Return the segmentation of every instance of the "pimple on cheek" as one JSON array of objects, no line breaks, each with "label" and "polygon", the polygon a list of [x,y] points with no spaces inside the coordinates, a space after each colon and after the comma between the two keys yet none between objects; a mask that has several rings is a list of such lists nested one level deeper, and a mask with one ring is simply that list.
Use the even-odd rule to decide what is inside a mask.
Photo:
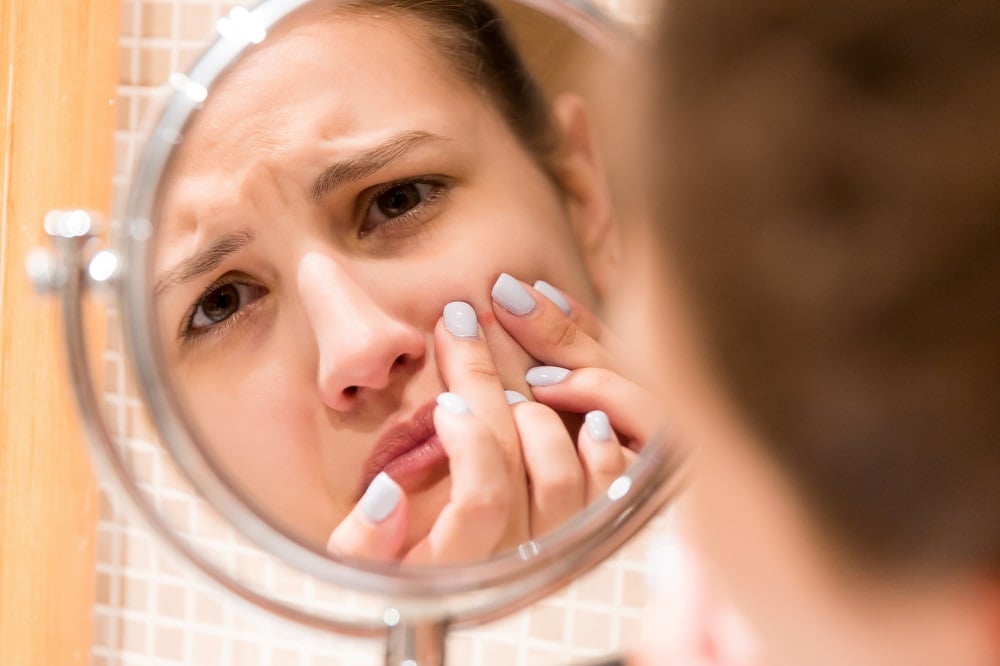
[{"label": "pimple on cheek", "polygon": [[476,313],[481,326],[490,326],[497,323],[497,318],[492,308],[488,308],[482,311]]}]

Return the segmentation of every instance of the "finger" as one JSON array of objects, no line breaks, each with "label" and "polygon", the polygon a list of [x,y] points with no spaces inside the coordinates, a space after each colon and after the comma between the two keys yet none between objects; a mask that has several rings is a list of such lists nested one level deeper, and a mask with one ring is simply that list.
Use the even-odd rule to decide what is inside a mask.
[{"label": "finger", "polygon": [[408,507],[406,495],[402,490],[386,473],[382,472],[376,476],[358,503],[347,517],[334,529],[327,543],[327,551],[334,555],[360,557],[380,561],[392,561],[397,559],[407,533]]},{"label": "finger", "polygon": [[432,527],[427,537],[415,546],[404,560],[409,563],[426,563],[445,564],[469,562],[484,558],[494,552],[505,531],[511,506],[511,481],[505,472],[503,456],[493,434],[483,421],[470,412],[470,406],[460,397],[451,392],[440,395],[434,417],[437,434],[449,458],[451,485],[449,500]]},{"label": "finger", "polygon": [[[579,320],[567,315],[560,307],[561,303],[554,302],[535,289],[507,274],[501,274],[492,289],[493,307],[497,320],[531,356],[547,364],[573,368],[594,366],[612,369],[616,367],[615,361],[603,346],[582,327]],[[552,295],[559,293],[546,284],[542,287]],[[569,303],[563,298],[563,303]]]},{"label": "finger", "polygon": [[586,494],[588,503],[605,494],[612,482],[621,476],[627,466],[626,453],[633,453],[621,446],[605,411],[595,410],[587,413],[584,424],[580,431],[578,442],[578,450],[583,474],[586,480]]},{"label": "finger", "polygon": [[522,542],[530,533],[526,479],[515,425],[493,357],[480,328],[473,307],[462,301],[447,304],[443,317],[434,331],[439,370],[448,391],[461,395],[476,416],[492,433],[494,444],[502,454],[499,470],[505,470],[511,482],[514,506],[510,516],[510,524],[504,540],[513,544]]},{"label": "finger", "polygon": [[584,476],[575,446],[561,418],[550,408],[538,403],[528,401],[515,404],[512,410],[520,438],[525,467],[529,482],[529,494],[531,501],[531,535],[535,538],[549,532],[564,523],[582,510],[586,501]]},{"label": "finger", "polygon": [[597,409],[605,412],[617,431],[625,436],[627,446],[638,449],[663,426],[659,405],[650,393],[615,372],[601,368],[583,368],[571,371],[565,368],[548,366],[539,366],[529,370],[526,379],[536,399],[556,410],[582,413]]}]

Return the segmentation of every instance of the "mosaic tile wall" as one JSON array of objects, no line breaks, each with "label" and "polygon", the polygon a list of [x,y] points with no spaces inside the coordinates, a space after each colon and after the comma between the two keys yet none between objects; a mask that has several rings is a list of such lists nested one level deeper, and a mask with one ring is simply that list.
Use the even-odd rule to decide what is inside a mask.
[{"label": "mosaic tile wall", "polygon": [[[231,598],[194,574],[133,517],[121,492],[105,481],[101,485],[101,515],[98,527],[98,553],[92,660],[93,666],[145,666],[213,665],[313,666],[380,664],[382,647],[374,642],[323,635],[270,617]],[[561,664],[609,654],[634,641],[644,602],[645,538],[634,541],[623,551],[563,591],[526,610],[491,625],[453,635],[448,647],[451,663],[478,666]],[[117,202],[123,202],[130,173],[164,83],[172,72],[185,70],[212,37],[216,20],[238,3],[204,0],[123,0],[122,10],[115,187]],[[105,353],[106,400],[114,431],[127,447],[145,484],[162,490],[156,499],[177,521],[196,532],[209,518],[199,499],[172,490],[175,472],[156,444],[122,357],[121,341],[112,335]],[[608,8],[626,20],[637,21],[643,17],[639,0],[607,0]],[[119,325],[111,312],[110,331]]]}]

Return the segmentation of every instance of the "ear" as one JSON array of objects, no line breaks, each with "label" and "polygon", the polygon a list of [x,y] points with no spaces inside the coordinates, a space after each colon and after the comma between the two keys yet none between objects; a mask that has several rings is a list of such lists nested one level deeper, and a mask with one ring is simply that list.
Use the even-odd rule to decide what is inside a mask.
[{"label": "ear", "polygon": [[560,136],[560,146],[553,165],[555,175],[565,193],[567,210],[586,268],[600,300],[608,296],[616,286],[621,252],[620,229],[614,217],[609,187],[601,158],[593,134],[590,117],[583,99],[576,94],[562,93],[554,101],[552,107],[555,120]]}]

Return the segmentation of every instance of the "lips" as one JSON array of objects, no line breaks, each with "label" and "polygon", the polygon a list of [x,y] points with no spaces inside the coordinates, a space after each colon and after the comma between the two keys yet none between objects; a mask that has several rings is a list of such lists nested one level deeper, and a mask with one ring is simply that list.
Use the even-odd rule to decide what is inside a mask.
[{"label": "lips", "polygon": [[359,496],[365,491],[375,476],[384,471],[406,490],[412,490],[444,476],[447,469],[447,457],[436,433],[433,422],[434,402],[430,402],[417,410],[411,418],[389,429],[379,440],[364,465]]}]

